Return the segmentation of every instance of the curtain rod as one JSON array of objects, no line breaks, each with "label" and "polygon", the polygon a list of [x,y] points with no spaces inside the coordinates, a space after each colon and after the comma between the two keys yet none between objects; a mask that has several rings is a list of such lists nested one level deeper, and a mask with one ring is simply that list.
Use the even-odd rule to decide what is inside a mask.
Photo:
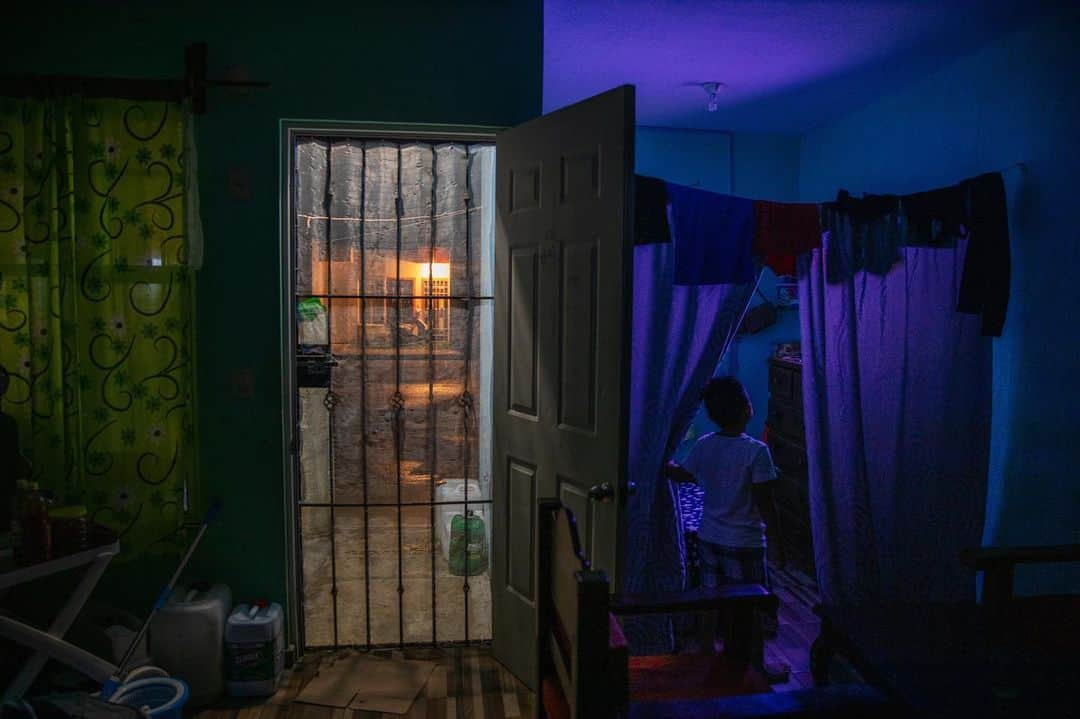
[{"label": "curtain rod", "polygon": [[207,43],[195,43],[185,48],[185,74],[183,78],[118,78],[63,75],[36,75],[0,76],[0,96],[49,97],[61,95],[77,95],[100,98],[109,97],[138,100],[180,101],[190,98],[194,114],[204,114],[206,110],[206,87],[241,87],[266,88],[270,86],[269,82],[213,80],[206,78],[207,58]]},{"label": "curtain rod", "polygon": [[171,79],[114,78],[56,75],[24,75],[20,76],[0,76],[0,94],[11,97],[51,97],[63,95],[77,95],[96,98],[109,97],[131,99],[179,101],[187,96],[187,85],[183,80]]}]

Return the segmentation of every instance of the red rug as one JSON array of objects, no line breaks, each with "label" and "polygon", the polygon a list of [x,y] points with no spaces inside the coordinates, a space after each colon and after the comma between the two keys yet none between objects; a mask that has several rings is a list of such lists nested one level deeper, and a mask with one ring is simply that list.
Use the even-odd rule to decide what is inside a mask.
[{"label": "red rug", "polygon": [[629,668],[630,697],[634,701],[689,700],[771,692],[771,687],[758,671],[747,665],[735,666],[721,655],[681,654],[677,655],[640,656],[630,657]]}]

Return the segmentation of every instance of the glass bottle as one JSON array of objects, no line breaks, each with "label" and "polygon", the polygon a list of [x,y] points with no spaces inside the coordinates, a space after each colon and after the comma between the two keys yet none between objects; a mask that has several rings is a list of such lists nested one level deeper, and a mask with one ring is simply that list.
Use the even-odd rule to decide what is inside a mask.
[{"label": "glass bottle", "polygon": [[48,561],[51,557],[51,534],[48,515],[48,505],[36,482],[30,482],[23,499],[22,508],[22,563],[28,565]]}]

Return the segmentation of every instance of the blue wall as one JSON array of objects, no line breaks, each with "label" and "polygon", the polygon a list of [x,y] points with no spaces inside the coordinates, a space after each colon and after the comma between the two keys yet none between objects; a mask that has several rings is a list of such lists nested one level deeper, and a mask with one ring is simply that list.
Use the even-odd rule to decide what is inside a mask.
[{"label": "blue wall", "polygon": [[732,137],[729,133],[648,127],[638,126],[635,131],[635,170],[637,174],[654,176],[673,183],[697,187],[714,192],[731,192],[731,148]]},{"label": "blue wall", "polygon": [[[1080,169],[1080,96],[1075,85],[1080,62],[1080,13],[1073,8],[1036,22],[921,80],[804,137],[801,153],[800,194],[807,201],[831,199],[839,186],[861,192],[905,192],[945,185],[976,174],[1024,161],[1028,171],[1011,170],[1005,175],[1009,192],[1013,264],[1011,299],[1004,334],[994,342],[994,397],[990,482],[984,540],[989,544],[1030,544],[1080,542],[1080,444],[1075,437],[1080,421],[1080,379],[1076,322],[1080,309],[1075,282],[1080,263],[1080,224],[1077,220],[1077,176]],[[1017,578],[1022,591],[1080,591],[1080,568],[1075,565],[1022,574]]]},{"label": "blue wall", "polygon": [[[636,134],[636,170],[639,174],[652,175],[675,183],[698,186],[707,190],[760,199],[789,201],[797,199],[798,179],[799,137],[791,135],[730,133],[639,127]],[[768,399],[767,360],[777,343],[799,340],[799,325],[797,311],[783,309],[776,324],[756,334],[737,339],[718,367],[718,372],[736,374],[746,385],[755,408],[755,417],[746,430],[752,436],[761,437]],[[775,301],[775,276],[767,268],[758,286],[766,296]],[[703,412],[699,412],[691,428],[691,434],[696,436],[714,429]],[[758,297],[751,303],[756,304],[762,300]]]}]

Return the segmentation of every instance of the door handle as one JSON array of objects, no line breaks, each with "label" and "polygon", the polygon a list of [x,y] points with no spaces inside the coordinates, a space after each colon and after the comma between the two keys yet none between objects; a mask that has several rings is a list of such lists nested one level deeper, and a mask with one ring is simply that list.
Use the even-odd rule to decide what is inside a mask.
[{"label": "door handle", "polygon": [[615,497],[615,488],[611,483],[606,481],[593,485],[588,491],[588,495],[591,500],[600,502],[609,501]]}]

